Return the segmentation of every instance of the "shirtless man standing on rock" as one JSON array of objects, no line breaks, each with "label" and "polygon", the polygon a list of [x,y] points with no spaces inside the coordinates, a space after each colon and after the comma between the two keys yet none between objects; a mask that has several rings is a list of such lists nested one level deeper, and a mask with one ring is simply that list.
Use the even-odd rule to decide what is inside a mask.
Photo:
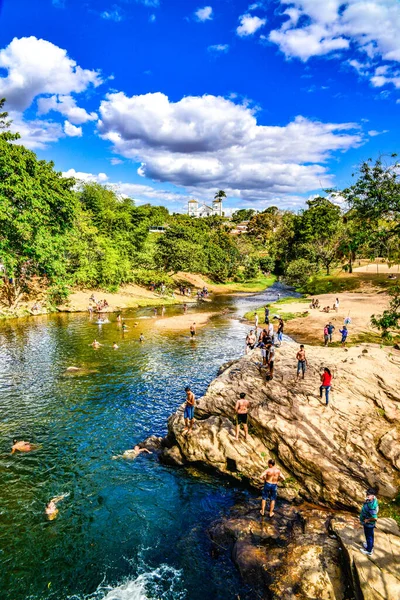
[{"label": "shirtless man standing on rock", "polygon": [[186,403],[184,411],[184,416],[185,426],[183,432],[185,434],[191,434],[193,429],[194,417],[195,401],[195,397],[189,386],[185,387],[186,397]]},{"label": "shirtless man standing on rock", "polygon": [[236,415],[236,434],[235,439],[239,441],[240,428],[241,423],[244,429],[245,437],[245,441],[247,441],[248,435],[248,426],[247,421],[250,402],[245,398],[246,394],[242,392],[240,395],[240,399],[237,401],[235,409]]},{"label": "shirtless man standing on rock", "polygon": [[280,469],[275,466],[275,462],[272,458],[268,462],[268,468],[262,473],[261,478],[264,482],[264,487],[262,493],[261,515],[264,516],[265,512],[266,504],[267,500],[270,500],[269,513],[269,517],[274,517],[274,512],[275,504],[277,497],[277,487],[279,480],[285,481],[285,479],[280,470]]}]

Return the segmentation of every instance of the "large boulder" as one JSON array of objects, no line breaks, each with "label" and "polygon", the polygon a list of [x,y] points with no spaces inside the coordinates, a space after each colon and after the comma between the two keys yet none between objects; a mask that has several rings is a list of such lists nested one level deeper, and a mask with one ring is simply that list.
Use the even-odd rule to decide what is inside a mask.
[{"label": "large boulder", "polygon": [[[169,437],[180,452],[174,451],[183,460],[211,466],[219,472],[247,481],[254,487],[261,487],[260,475],[270,457],[274,457],[285,475],[289,476],[290,487],[295,490],[304,498],[320,504],[346,508],[357,508],[363,500],[366,487],[377,487],[379,497],[391,499],[396,495],[399,472],[398,433],[400,422],[400,401],[398,394],[400,383],[400,352],[370,345],[350,348],[305,347],[309,365],[305,380],[296,380],[296,344],[286,343],[276,351],[275,378],[268,382],[259,363],[259,354],[257,350],[228,366],[210,385],[206,393],[197,403],[195,428],[191,435],[184,434],[183,405],[169,420]],[[249,416],[250,434],[248,442],[234,440],[235,406],[239,392],[245,392],[252,405]],[[333,373],[331,397],[329,407],[319,397],[320,374],[326,365]]]}]

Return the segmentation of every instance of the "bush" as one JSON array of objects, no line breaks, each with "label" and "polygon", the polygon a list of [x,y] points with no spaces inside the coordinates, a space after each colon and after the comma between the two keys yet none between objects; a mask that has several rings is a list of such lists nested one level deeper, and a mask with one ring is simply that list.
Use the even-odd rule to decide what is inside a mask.
[{"label": "bush", "polygon": [[275,259],[271,256],[266,256],[259,259],[259,263],[260,269],[264,272],[273,272],[275,267]]},{"label": "bush", "polygon": [[168,287],[174,287],[174,281],[169,275],[164,272],[160,271],[143,269],[138,269],[133,272],[134,282],[147,287],[154,283],[156,287],[164,283]]},{"label": "bush", "polygon": [[259,273],[259,261],[255,258],[249,258],[246,262],[245,266],[244,273],[245,280],[251,280],[256,278]]},{"label": "bush", "polygon": [[288,283],[297,287],[304,286],[306,285],[311,275],[313,275],[316,271],[316,265],[308,260],[303,258],[299,258],[289,263],[289,264],[286,270],[285,278]]},{"label": "bush", "polygon": [[70,291],[68,287],[62,282],[55,282],[48,290],[47,295],[47,299],[48,303],[52,306],[56,306],[64,303],[67,299],[69,295]]}]

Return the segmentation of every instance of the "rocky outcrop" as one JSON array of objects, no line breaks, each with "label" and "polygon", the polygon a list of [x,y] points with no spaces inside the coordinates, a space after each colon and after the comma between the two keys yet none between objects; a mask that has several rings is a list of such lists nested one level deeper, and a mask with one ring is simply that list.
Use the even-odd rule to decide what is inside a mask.
[{"label": "rocky outcrop", "polygon": [[345,562],[352,581],[352,587],[357,591],[357,597],[366,600],[398,600],[400,596],[400,532],[399,528],[394,520],[386,518],[379,519],[375,533],[375,543],[374,552],[371,557],[364,555],[359,551],[364,539],[362,533],[362,529],[358,527],[356,522],[351,523],[350,517],[343,518],[336,516],[331,525],[333,530],[337,535],[344,553]]},{"label": "rocky outcrop", "polygon": [[[287,343],[277,350],[274,379],[268,382],[261,367],[258,350],[226,367],[211,384],[206,393],[197,403],[195,429],[191,435],[184,436],[183,406],[169,420],[169,439],[173,441],[167,453],[170,462],[194,462],[210,466],[219,472],[247,481],[254,487],[261,487],[260,474],[266,467],[269,457],[274,457],[289,480],[290,493],[319,504],[351,509],[359,506],[364,497],[365,487],[376,487],[381,498],[391,499],[396,495],[399,479],[398,435],[400,423],[400,400],[398,393],[400,382],[400,352],[367,345],[347,349],[306,347],[309,366],[305,380],[296,381],[296,344]],[[234,410],[239,392],[245,392],[251,403],[249,440],[234,441]],[[329,407],[319,397],[319,376],[325,366],[329,367],[333,374],[331,397]]]},{"label": "rocky outcrop", "polygon": [[400,564],[398,558],[400,554],[400,540],[398,527],[393,519],[380,519],[377,528],[374,556],[368,557],[359,552],[363,542],[362,529],[357,519],[350,514],[305,504],[295,507],[285,503],[279,507],[273,520],[259,517],[259,503],[251,500],[247,505],[234,507],[229,516],[213,524],[208,533],[214,544],[214,557],[228,549],[245,582],[252,586],[257,597],[269,600],[376,600],[398,600],[400,596]]}]

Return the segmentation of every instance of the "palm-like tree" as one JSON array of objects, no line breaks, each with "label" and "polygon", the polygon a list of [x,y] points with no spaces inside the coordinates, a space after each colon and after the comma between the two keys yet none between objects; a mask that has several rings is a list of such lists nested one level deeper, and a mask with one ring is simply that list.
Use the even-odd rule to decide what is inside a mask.
[{"label": "palm-like tree", "polygon": [[219,190],[214,196],[214,200],[222,201],[222,199],[227,197],[225,191],[221,190]]}]

